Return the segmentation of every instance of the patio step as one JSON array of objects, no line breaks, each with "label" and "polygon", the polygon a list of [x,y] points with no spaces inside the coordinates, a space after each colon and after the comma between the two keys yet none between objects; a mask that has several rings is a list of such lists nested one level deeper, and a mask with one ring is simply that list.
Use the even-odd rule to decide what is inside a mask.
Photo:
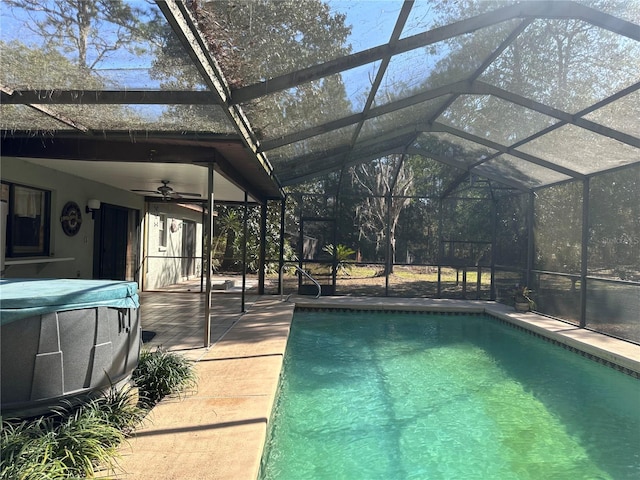
[{"label": "patio step", "polygon": [[227,290],[234,287],[235,285],[235,281],[233,280],[224,280],[222,281],[212,281],[212,289],[215,290]]}]

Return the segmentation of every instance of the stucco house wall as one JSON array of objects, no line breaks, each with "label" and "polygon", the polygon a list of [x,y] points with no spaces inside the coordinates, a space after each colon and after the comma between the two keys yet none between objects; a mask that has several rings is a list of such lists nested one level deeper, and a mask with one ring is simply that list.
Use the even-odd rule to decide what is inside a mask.
[{"label": "stucco house wall", "polygon": [[[149,204],[146,222],[148,228],[146,241],[143,284],[145,290],[151,290],[201,276],[202,260],[202,212],[196,207],[183,206],[176,204],[158,202]],[[191,249],[185,249],[185,228],[190,228]],[[160,241],[163,236],[164,231],[164,242]],[[191,254],[188,256],[186,250]]]},{"label": "stucco house wall", "polygon": [[[137,280],[141,289],[150,290],[173,284],[200,276],[202,251],[202,213],[200,208],[159,201],[148,204],[145,211],[145,200],[143,196],[36,164],[20,158],[2,157],[0,161],[0,178],[4,181],[51,191],[50,258],[39,258],[43,263],[23,265],[6,265],[2,276],[8,278],[94,278],[94,221],[89,213],[84,213],[88,199],[97,199],[101,202],[137,210],[140,214],[140,227],[139,250],[141,254]],[[82,223],[77,235],[69,236],[64,233],[60,220],[63,207],[69,200],[77,203],[82,213]],[[186,259],[184,255],[185,227],[190,229],[191,248],[186,250],[190,255]],[[161,218],[165,219],[166,245],[160,245],[160,234]],[[6,232],[1,230],[0,239],[4,242]],[[19,258],[5,258],[11,263]],[[51,160],[53,166],[56,160]]]},{"label": "stucco house wall", "polygon": [[[94,222],[89,214],[85,213],[85,208],[89,199],[97,199],[102,202],[139,210],[141,222],[144,217],[144,198],[134,193],[89,180],[29,162],[22,158],[1,157],[0,162],[0,179],[6,181],[51,191],[51,218],[50,249],[51,259],[69,258],[69,260],[29,265],[17,265],[5,266],[4,277],[11,278],[84,278],[89,279],[93,277]],[[77,202],[82,212],[82,223],[76,236],[67,236],[62,229],[60,218],[63,207],[69,201]],[[0,240],[4,242],[5,232],[1,231]],[[51,160],[53,166],[56,160]]]}]

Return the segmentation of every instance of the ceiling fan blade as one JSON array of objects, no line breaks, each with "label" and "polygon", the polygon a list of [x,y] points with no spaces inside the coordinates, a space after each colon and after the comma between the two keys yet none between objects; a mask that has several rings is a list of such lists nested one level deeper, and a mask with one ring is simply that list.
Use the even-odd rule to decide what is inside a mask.
[{"label": "ceiling fan blade", "polygon": [[201,194],[192,192],[174,192],[177,194],[182,196],[186,196],[201,197]]},{"label": "ceiling fan blade", "polygon": [[172,187],[169,185],[170,181],[166,180],[161,180],[162,185],[155,190],[137,189],[133,189],[130,191],[134,192],[143,193],[154,196],[159,196],[166,200],[170,198],[173,199],[179,199],[183,197],[199,197],[203,196],[199,193],[193,192],[180,192],[174,191]]}]

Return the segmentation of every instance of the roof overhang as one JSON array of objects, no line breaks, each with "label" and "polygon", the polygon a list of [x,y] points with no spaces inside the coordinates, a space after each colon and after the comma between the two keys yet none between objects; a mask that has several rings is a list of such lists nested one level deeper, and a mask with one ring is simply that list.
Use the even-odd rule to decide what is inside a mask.
[{"label": "roof overhang", "polygon": [[[253,201],[261,203],[269,199],[282,198],[282,192],[274,176],[259,164],[239,139],[230,136],[193,133],[139,132],[103,132],[100,136],[71,132],[58,132],[42,135],[35,135],[31,132],[2,131],[1,146],[3,156],[26,158],[49,167],[122,188],[155,189],[160,179],[170,179],[177,190],[187,188],[201,194],[202,198],[207,197],[207,176],[205,167],[212,163],[222,178],[218,179],[218,192],[214,191],[214,199],[224,201],[240,201],[246,192]],[[178,178],[178,172],[188,172],[189,186],[181,187]],[[128,179],[122,179],[122,164],[127,164]]]}]

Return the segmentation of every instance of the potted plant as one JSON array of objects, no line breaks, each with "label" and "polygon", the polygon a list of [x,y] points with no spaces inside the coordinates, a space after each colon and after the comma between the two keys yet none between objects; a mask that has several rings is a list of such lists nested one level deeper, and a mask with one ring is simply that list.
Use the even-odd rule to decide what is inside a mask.
[{"label": "potted plant", "polygon": [[522,287],[518,286],[514,291],[513,295],[515,310],[521,312],[525,312],[529,311],[535,307],[535,301],[531,298],[532,290],[526,286]]}]

